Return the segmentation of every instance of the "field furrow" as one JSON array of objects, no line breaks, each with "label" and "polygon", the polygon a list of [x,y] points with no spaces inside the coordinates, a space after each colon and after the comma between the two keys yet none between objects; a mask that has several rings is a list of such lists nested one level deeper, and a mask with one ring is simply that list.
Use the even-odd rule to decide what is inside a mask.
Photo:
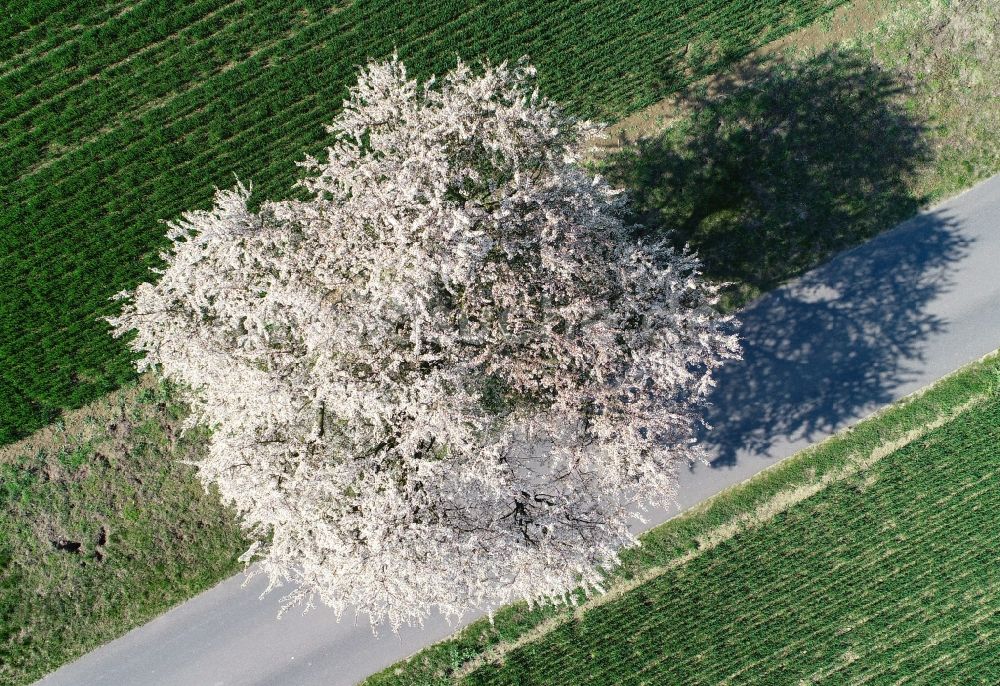
[{"label": "field furrow", "polygon": [[994,524],[1000,508],[1000,400],[994,398],[846,481],[834,484],[788,510],[764,527],[748,530],[624,596],[507,655],[503,666],[483,666],[463,681],[467,684],[513,684],[529,677],[532,684],[763,684],[799,682],[866,683],[946,680],[969,661],[983,661],[990,641],[976,639],[993,630],[1000,607],[1000,572],[995,565],[1000,547],[1000,532]]},{"label": "field furrow", "polygon": [[[613,119],[652,101],[820,13],[841,4],[841,0],[767,0],[761,3],[681,0],[643,0],[629,7],[587,0],[542,4],[519,0],[489,3],[450,0],[417,8],[384,1],[330,5],[301,0],[280,7],[270,0],[200,0],[182,5],[145,0],[131,4],[90,2],[68,10],[49,2],[6,19],[0,52],[0,187],[0,273],[5,277],[0,307],[0,372],[11,392],[0,418],[0,443],[24,435],[54,417],[62,407],[79,405],[129,378],[129,356],[94,319],[110,311],[106,297],[143,279],[162,245],[162,220],[208,201],[212,185],[230,185],[233,173],[256,184],[263,197],[284,197],[297,175],[292,161],[320,149],[327,137],[320,125],[334,116],[358,65],[398,50],[417,77],[449,68],[456,54],[473,60],[486,56],[495,61],[529,54],[538,69],[541,89],[580,114]],[[699,45],[711,47],[713,58],[690,62]]]}]

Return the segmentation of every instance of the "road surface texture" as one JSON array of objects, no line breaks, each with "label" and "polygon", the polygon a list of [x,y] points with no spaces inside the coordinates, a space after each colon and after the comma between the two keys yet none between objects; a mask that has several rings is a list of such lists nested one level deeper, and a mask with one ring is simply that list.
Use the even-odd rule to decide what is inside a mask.
[{"label": "road surface texture", "polygon": [[[720,376],[709,415],[714,428],[704,434],[715,462],[685,470],[681,477],[679,508],[686,508],[820,440],[1000,346],[1000,174],[858,248],[846,252],[802,278],[761,298],[742,314],[745,360],[727,367]],[[259,600],[263,579],[241,589],[242,575],[229,580],[41,680],[45,686],[235,686],[239,685],[332,686],[351,684],[455,630],[437,617],[423,628],[374,638],[366,620],[346,617],[341,624],[323,607],[304,615],[295,610],[276,620],[279,591]],[[655,524],[678,512],[676,507],[649,522]]]}]

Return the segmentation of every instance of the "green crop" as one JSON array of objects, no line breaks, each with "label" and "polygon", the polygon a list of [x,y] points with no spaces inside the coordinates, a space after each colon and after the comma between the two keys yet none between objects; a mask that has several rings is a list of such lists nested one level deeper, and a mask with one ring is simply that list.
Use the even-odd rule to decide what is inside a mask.
[{"label": "green crop", "polygon": [[231,186],[234,173],[255,184],[258,198],[286,197],[297,175],[293,160],[321,150],[327,137],[321,125],[333,118],[359,65],[397,50],[417,77],[447,70],[456,58],[504,60],[527,54],[538,68],[541,90],[581,115],[611,120],[648,104],[843,3],[839,0],[646,0],[626,4],[587,0],[403,3],[387,0],[335,5],[308,0],[218,0],[61,3],[46,0],[27,4],[0,20],[0,302],[0,444],[25,435],[57,416],[61,408],[79,406],[133,378],[132,357],[97,318],[115,311],[110,296],[147,278],[164,246],[162,220],[209,202],[213,185]]},{"label": "green crop", "polygon": [[[492,625],[484,620],[365,681],[366,686],[508,685],[890,683],[912,678],[917,683],[998,683],[1000,664],[995,638],[1000,625],[1000,569],[996,565],[1000,500],[1000,397],[997,393],[998,358],[994,356],[941,381],[924,393],[790,459],[644,535],[642,547],[630,553],[608,582],[613,586],[657,572],[653,578],[581,613],[553,607],[529,610],[522,604],[501,609]],[[526,639],[547,619],[556,626],[476,668],[468,664],[494,647]],[[748,526],[746,520],[776,502],[772,517]],[[797,499],[787,496],[811,485],[823,484]],[[890,453],[885,447],[893,442],[904,446]]]},{"label": "green crop", "polygon": [[997,683],[1000,672],[995,636],[1000,624],[1000,568],[996,563],[1000,532],[995,525],[1000,509],[1000,402],[994,401],[963,416],[879,463],[878,467],[830,488],[781,515],[772,525],[739,536],[620,599],[588,613],[584,621],[567,623],[543,640],[508,655],[504,666],[480,668],[464,684],[740,684],[885,682],[906,677],[925,683]]}]

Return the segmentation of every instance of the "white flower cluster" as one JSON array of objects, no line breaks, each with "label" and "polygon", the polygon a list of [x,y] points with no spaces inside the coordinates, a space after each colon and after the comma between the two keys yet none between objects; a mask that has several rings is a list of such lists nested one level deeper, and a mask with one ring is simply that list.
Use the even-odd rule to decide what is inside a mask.
[{"label": "white flower cluster", "polygon": [[173,244],[157,283],[139,285],[113,324],[118,336],[137,329],[131,345],[168,378],[189,389],[195,420],[213,428],[209,453],[198,465],[200,478],[236,507],[255,544],[246,556],[276,584],[293,583],[289,604],[320,599],[340,613],[349,606],[392,625],[423,620],[433,604],[450,616],[511,601],[558,598],[576,586],[599,588],[601,569],[616,565],[619,549],[636,543],[628,528],[635,509],[673,496],[677,465],[700,457],[693,436],[714,368],[740,353],[728,319],[712,310],[718,290],[699,279],[697,259],[658,243],[642,243],[621,218],[623,199],[604,182],[583,172],[577,161],[597,126],[577,121],[537,94],[529,65],[485,65],[478,74],[462,63],[441,79],[419,84],[396,58],[366,67],[329,131],[334,139],[325,160],[306,158],[308,200],[266,203],[255,213],[248,209],[249,188],[217,192],[214,209],[187,213],[170,227]]}]

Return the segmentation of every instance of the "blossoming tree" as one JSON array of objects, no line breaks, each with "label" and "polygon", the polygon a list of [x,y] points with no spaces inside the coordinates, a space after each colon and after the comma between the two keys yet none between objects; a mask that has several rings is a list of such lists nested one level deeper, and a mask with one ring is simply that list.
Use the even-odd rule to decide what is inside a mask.
[{"label": "blossoming tree", "polygon": [[474,70],[462,63],[441,79],[418,84],[395,59],[365,67],[329,131],[333,139],[324,159],[305,158],[307,200],[264,203],[257,212],[248,209],[249,187],[217,192],[212,210],[189,212],[168,227],[173,244],[156,284],[140,284],[113,323],[116,335],[138,331],[130,343],[150,366],[188,390],[194,421],[212,427],[208,455],[197,463],[199,477],[235,506],[254,544],[243,557],[275,584],[292,583],[288,605],[320,599],[340,613],[349,606],[393,625],[422,620],[435,603],[447,616],[511,601],[559,598],[575,587],[595,588],[622,548],[636,543],[628,525],[637,509],[672,498],[677,466],[701,456],[693,438],[715,367],[740,353],[728,319],[712,310],[718,290],[700,279],[696,257],[636,238],[636,227],[623,224],[621,195],[577,162],[598,126],[575,120],[533,90],[533,70],[523,62]]}]

